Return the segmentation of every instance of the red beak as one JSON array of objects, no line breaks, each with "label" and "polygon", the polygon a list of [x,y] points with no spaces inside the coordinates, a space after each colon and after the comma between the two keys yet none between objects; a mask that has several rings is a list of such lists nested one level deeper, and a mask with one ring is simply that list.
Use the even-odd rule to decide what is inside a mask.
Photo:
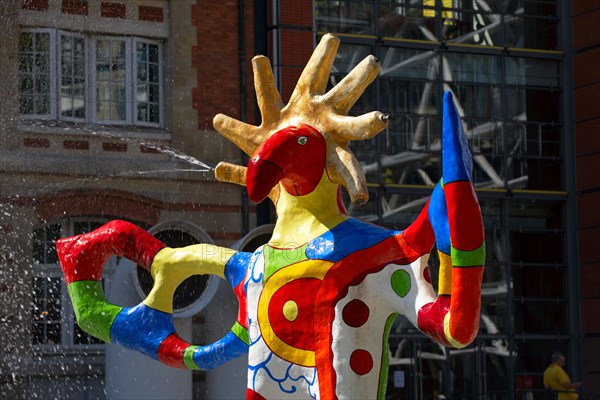
[{"label": "red beak", "polygon": [[265,199],[273,188],[281,181],[283,188],[289,193],[295,196],[305,195],[313,191],[319,183],[325,167],[326,149],[325,137],[315,129],[303,123],[296,126],[290,126],[275,133],[258,147],[248,164],[246,179],[246,185],[249,197],[252,201],[259,202]]},{"label": "red beak", "polygon": [[259,156],[255,156],[249,161],[246,178],[246,185],[249,198],[254,202],[258,203],[265,199],[273,188],[283,177],[283,170],[278,166],[265,159],[261,159]]}]

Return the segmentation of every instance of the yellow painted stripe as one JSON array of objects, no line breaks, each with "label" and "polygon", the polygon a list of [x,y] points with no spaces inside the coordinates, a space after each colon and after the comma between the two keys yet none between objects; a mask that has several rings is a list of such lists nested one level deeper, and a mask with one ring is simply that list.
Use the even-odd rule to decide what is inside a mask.
[{"label": "yellow painted stripe", "polygon": [[466,347],[466,344],[463,344],[453,338],[450,332],[450,319],[451,313],[449,312],[445,315],[443,325],[444,323],[444,334],[449,343],[454,347],[458,349]]},{"label": "yellow painted stripe", "polygon": [[438,254],[440,261],[440,265],[438,281],[438,293],[441,295],[451,295],[452,271],[452,261],[451,256],[442,252],[438,250]]}]

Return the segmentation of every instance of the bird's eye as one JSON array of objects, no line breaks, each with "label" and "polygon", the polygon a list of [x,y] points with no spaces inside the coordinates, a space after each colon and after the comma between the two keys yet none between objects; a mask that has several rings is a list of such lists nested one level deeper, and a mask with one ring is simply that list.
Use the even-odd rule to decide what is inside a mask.
[{"label": "bird's eye", "polygon": [[308,139],[306,136],[302,136],[298,138],[298,144],[303,145],[305,145],[307,143]]}]

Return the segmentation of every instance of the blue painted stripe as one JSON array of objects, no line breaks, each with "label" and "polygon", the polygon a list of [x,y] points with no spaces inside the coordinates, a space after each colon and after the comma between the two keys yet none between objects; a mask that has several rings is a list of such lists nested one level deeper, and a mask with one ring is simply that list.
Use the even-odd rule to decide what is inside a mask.
[{"label": "blue painted stripe", "polygon": [[251,256],[252,258],[252,253],[239,251],[235,253],[228,261],[226,264],[224,274],[226,278],[232,287],[236,287],[245,277],[247,268],[251,264],[249,263]]},{"label": "blue painted stripe", "polygon": [[451,253],[451,247],[450,232],[447,207],[445,195],[440,183],[438,183],[433,191],[429,205],[428,212],[428,217],[434,231],[437,249],[448,255]]},{"label": "blue painted stripe", "polygon": [[352,218],[349,218],[325,233],[309,242],[306,251],[306,256],[310,259],[321,259],[336,262],[354,252],[371,247],[391,236],[398,235],[402,231],[393,231]]},{"label": "blue painted stripe", "polygon": [[248,351],[248,345],[238,338],[233,332],[229,331],[222,339],[208,346],[200,346],[194,350],[193,359],[194,363],[202,370],[207,370],[215,368],[231,360],[240,356]]},{"label": "blue painted stripe", "polygon": [[116,317],[111,327],[110,334],[111,343],[119,344],[129,349],[138,351],[154,359],[158,360],[158,348],[164,339],[175,331],[172,320],[172,314],[170,314],[158,311],[141,303],[134,307],[124,308]]},{"label": "blue painted stripe", "polygon": [[448,91],[444,93],[443,102],[442,167],[442,172],[444,183],[447,184],[455,181],[464,180],[472,181],[472,159],[465,134],[463,128],[458,112],[454,103],[452,93]]}]

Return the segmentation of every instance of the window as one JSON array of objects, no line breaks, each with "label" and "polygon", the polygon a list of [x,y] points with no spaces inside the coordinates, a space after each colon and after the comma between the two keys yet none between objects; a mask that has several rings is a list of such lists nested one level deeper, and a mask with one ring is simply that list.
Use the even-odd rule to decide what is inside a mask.
[{"label": "window", "polygon": [[81,120],[85,119],[86,115],[86,84],[85,80],[86,74],[86,40],[82,37],[69,34],[60,34],[60,116],[66,119]]},{"label": "window", "polygon": [[139,37],[95,36],[75,34],[71,32],[48,29],[22,30],[19,41],[20,73],[20,114],[26,118],[49,119],[91,123],[161,127],[163,122],[163,83],[162,46],[160,42]]},{"label": "window", "polygon": [[[62,237],[88,232],[100,226],[103,221],[91,219],[71,220],[60,223],[48,225],[34,230],[32,246],[34,266],[32,282],[33,286],[31,307],[32,315],[32,344],[46,346],[56,345],[68,347],[86,345],[100,345],[101,341],[87,334],[77,325],[69,296],[66,288],[56,252],[55,241]],[[111,261],[104,268],[105,278],[112,272]]]},{"label": "window", "polygon": [[560,29],[559,8],[560,0],[503,1],[477,0],[462,1],[458,0],[378,0],[374,1],[352,0],[341,1],[335,0],[315,0],[314,5],[315,27],[318,32],[334,32],[342,34],[354,34],[390,38],[414,39],[426,41],[446,41],[473,44],[483,46],[513,47],[546,50],[558,50]]},{"label": "window", "polygon": [[[423,0],[423,16],[426,18],[435,18],[436,14],[436,9],[435,0]],[[453,4],[453,0],[442,0],[441,5],[444,9],[448,8],[452,8]],[[445,9],[442,13],[442,18],[453,18],[453,12]]]},{"label": "window", "polygon": [[55,57],[55,53],[51,51],[51,45],[54,41],[52,31],[43,30],[32,32],[21,32],[19,39],[19,52],[20,114],[34,117],[51,118],[55,116],[51,104],[55,104],[54,94],[55,90],[52,86],[56,79],[52,65],[56,65]]},{"label": "window", "polygon": [[127,74],[128,64],[126,56],[128,46],[126,40],[120,39],[106,38],[95,41],[95,60],[96,94],[96,108],[95,106],[96,119],[102,121],[124,121],[128,120],[126,104],[131,104],[131,96],[127,96]]},{"label": "window", "polygon": [[137,121],[143,123],[158,123],[160,115],[160,49],[158,45],[152,43],[137,41],[136,46],[137,73],[136,78],[136,87]]}]

